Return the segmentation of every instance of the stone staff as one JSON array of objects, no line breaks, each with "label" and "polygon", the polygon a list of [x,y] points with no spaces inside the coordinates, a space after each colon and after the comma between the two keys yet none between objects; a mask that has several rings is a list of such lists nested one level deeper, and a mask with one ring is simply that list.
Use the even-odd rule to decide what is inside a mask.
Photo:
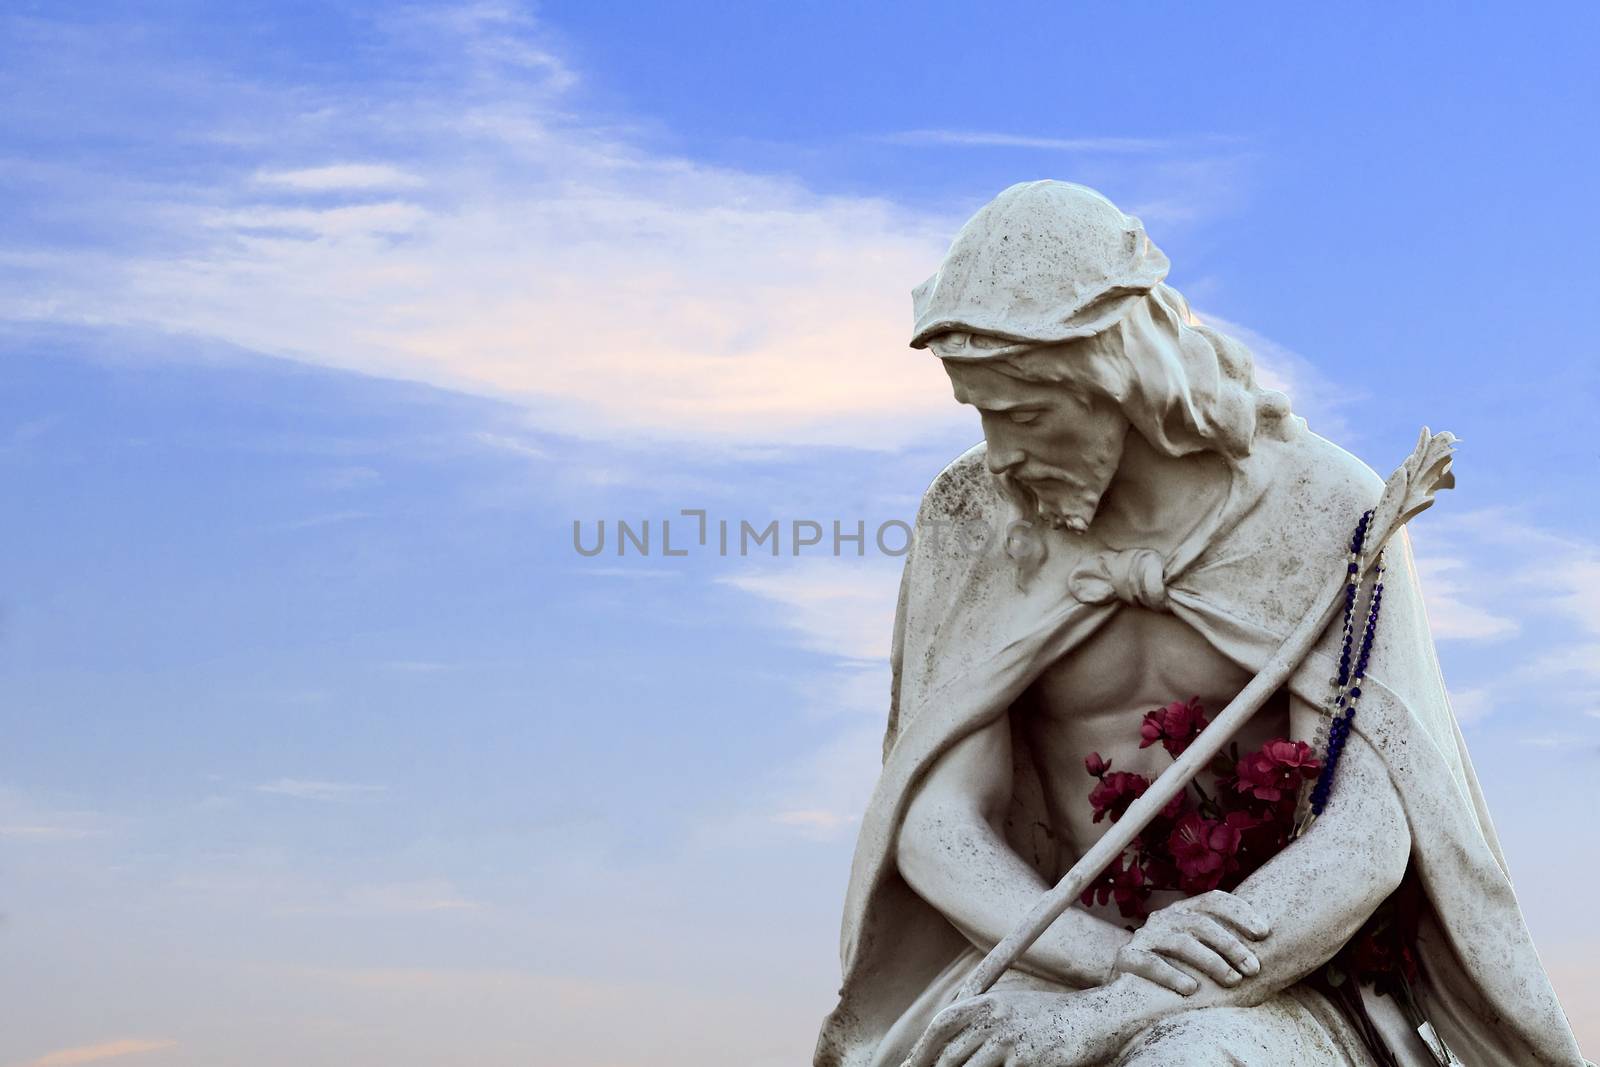
[{"label": "stone staff", "polygon": [[[1010,934],[997,943],[959,990],[961,1000],[986,993],[1083,892],[1134,840],[1154,818],[1221,751],[1231,738],[1290,677],[1339,611],[1350,574],[1343,568],[1331,578],[1315,605],[1259,673],[1173,763],[1039,901]],[[1364,578],[1386,543],[1407,521],[1431,505],[1437,491],[1453,487],[1452,454],[1456,438],[1448,432],[1433,434],[1424,426],[1414,451],[1387,481],[1370,523],[1359,576]]]}]

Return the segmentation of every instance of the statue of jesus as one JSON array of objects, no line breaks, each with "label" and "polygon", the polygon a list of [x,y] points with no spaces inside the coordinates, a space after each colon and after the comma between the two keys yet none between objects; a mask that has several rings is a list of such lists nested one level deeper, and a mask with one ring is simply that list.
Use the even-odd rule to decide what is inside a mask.
[{"label": "statue of jesus", "polygon": [[[816,1067],[960,1067],[1434,1065],[1582,1067],[1584,1061],[1527,933],[1472,766],[1447,700],[1403,531],[1388,548],[1382,586],[1366,588],[1368,626],[1333,625],[1278,692],[1233,739],[1208,786],[1198,780],[983,996],[956,995],[980,960],[1265,664],[1354,550],[1383,484],[1362,462],[1309,430],[1282,395],[1257,385],[1247,349],[1193,317],[1139,221],[1081,185],[1041,180],[1008,188],[961,229],[938,272],[915,291],[913,345],[939,357],[958,401],[977,410],[985,439],[942,472],[925,494],[901,586],[892,656],[894,678],[881,777],[861,828],[843,920],[843,989],[818,1041]],[[1360,715],[1332,733],[1343,748],[1314,822],[1305,818],[1307,795],[1331,761],[1326,693],[1332,678],[1360,698]],[[998,531],[992,551],[972,551],[972,538],[931,535],[964,526]]]}]

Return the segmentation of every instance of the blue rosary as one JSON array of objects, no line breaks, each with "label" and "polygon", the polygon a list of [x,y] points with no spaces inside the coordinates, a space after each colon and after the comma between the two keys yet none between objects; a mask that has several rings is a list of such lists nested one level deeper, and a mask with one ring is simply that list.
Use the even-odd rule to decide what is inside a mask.
[{"label": "blue rosary", "polygon": [[1374,584],[1367,602],[1359,648],[1355,648],[1355,618],[1363,561],[1363,550],[1373,513],[1370,509],[1361,517],[1350,543],[1343,621],[1342,646],[1337,675],[1330,679],[1330,694],[1327,701],[1328,715],[1319,729],[1315,749],[1323,754],[1323,766],[1310,794],[1310,817],[1320,816],[1327,806],[1335,771],[1344,748],[1362,691],[1361,686],[1368,664],[1380,611],[1383,591],[1384,556],[1381,550],[1374,571]]}]

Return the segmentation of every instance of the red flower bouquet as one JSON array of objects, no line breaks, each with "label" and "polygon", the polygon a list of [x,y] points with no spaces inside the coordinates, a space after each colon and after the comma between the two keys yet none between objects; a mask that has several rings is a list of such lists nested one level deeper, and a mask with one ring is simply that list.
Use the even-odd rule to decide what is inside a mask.
[{"label": "red flower bouquet", "polygon": [[[1115,903],[1123,917],[1144,918],[1155,891],[1176,891],[1188,897],[1216,889],[1232,890],[1290,843],[1302,784],[1317,778],[1323,764],[1307,743],[1277,738],[1242,756],[1234,745],[1211,764],[1212,792],[1193,781],[1081,895],[1083,905]],[[1415,890],[1391,896],[1322,970],[1319,979],[1326,993],[1347,1007],[1364,1031],[1372,1029],[1354,987],[1366,984],[1398,1001],[1410,1017],[1421,1018],[1409,988],[1417,981],[1419,966],[1415,950]],[[1145,713],[1139,727],[1140,749],[1160,744],[1173,759],[1180,755],[1209,723],[1197,697]],[[1117,821],[1152,782],[1140,774],[1112,770],[1112,761],[1092,752],[1085,760],[1085,770],[1098,781],[1089,796],[1094,821]]]},{"label": "red flower bouquet", "polygon": [[[1322,766],[1305,743],[1277,738],[1241,758],[1234,746],[1212,764],[1213,791],[1209,794],[1196,782],[1174,799],[1124,854],[1083,893],[1083,904],[1115,902],[1124,917],[1144,917],[1154,892],[1173,889],[1189,896],[1215,889],[1231,890],[1278,852],[1290,840],[1301,782],[1314,779]],[[1179,756],[1210,723],[1197,697],[1148,712],[1139,727],[1141,749],[1159,743],[1172,758]],[[1094,822],[1118,820],[1151,783],[1144,775],[1112,770],[1110,761],[1093,752],[1085,760],[1085,770],[1099,781],[1089,795]]]}]

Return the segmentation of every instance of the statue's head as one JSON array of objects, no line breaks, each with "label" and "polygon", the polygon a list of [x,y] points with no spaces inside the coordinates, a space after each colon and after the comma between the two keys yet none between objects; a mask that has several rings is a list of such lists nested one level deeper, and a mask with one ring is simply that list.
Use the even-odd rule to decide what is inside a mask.
[{"label": "statue's head", "polygon": [[1163,284],[1169,261],[1149,240],[1139,222],[1090,189],[1064,182],[1041,181],[1012,186],[976,214],[959,232],[939,271],[914,291],[914,347],[931,349],[943,360],[958,400],[980,411],[990,468],[1027,515],[1079,533],[1086,529],[1117,469],[1129,429],[1169,456],[1211,449],[1234,459],[1249,453],[1259,423],[1288,415],[1284,397],[1255,387],[1249,353],[1243,346],[1198,323],[1177,291]]}]

